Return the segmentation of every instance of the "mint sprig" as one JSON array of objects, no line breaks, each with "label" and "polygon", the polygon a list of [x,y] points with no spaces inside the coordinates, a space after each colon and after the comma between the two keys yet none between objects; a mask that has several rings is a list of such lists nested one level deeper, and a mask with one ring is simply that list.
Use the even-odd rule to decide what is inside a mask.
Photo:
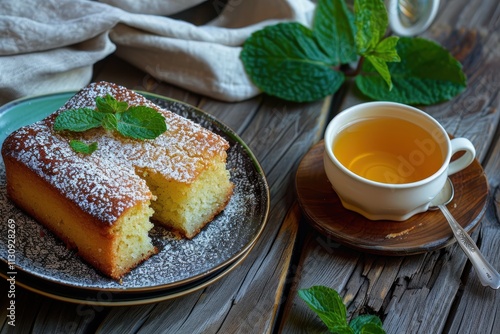
[{"label": "mint sprig", "polygon": [[80,153],[86,154],[88,155],[93,153],[98,147],[97,143],[96,142],[89,144],[87,144],[81,141],[77,140],[71,140],[70,142],[70,146],[75,152]]},{"label": "mint sprig", "polygon": [[144,106],[134,106],[129,108],[124,112],[120,114],[116,114],[117,118],[116,130],[124,136],[137,139],[153,139],[166,131],[166,126],[164,117],[154,109]]},{"label": "mint sprig", "polygon": [[[115,131],[126,137],[140,140],[156,138],[167,130],[167,126],[163,115],[154,109],[146,106],[128,106],[128,102],[118,101],[112,96],[108,94],[104,97],[96,97],[96,109],[86,108],[70,109],[59,114],[55,119],[53,127],[55,131],[60,131],[81,132],[96,128],[102,127],[109,131]],[[97,143],[93,143],[88,145],[80,141],[71,141],[70,146],[77,152],[86,154],[90,154],[97,149]]]},{"label": "mint sprig", "polygon": [[298,291],[299,297],[303,299],[306,303],[320,318],[325,324],[330,332],[336,334],[359,334],[363,333],[380,334],[385,334],[385,330],[383,329],[381,320],[377,316],[369,315],[361,315],[353,318],[349,324],[347,318],[347,313],[346,308],[339,294],[333,289],[323,286],[314,286],[308,289],[302,289]]},{"label": "mint sprig", "polygon": [[465,88],[467,80],[460,63],[453,58],[442,46],[432,41],[417,37],[413,38],[401,37],[396,48],[402,60],[400,63],[392,63],[388,65],[394,87],[390,91],[384,88],[383,82],[372,64],[365,62],[362,67],[362,74],[355,78],[356,86],[366,95],[374,99],[394,101],[403,103],[429,105],[449,100],[461,92]]},{"label": "mint sprig", "polygon": [[114,114],[123,112],[127,110],[128,108],[128,103],[123,101],[118,101],[112,96],[108,94],[104,97],[96,97],[96,102],[97,110],[102,113],[109,113]]},{"label": "mint sprig", "polygon": [[[299,102],[318,100],[336,92],[348,77],[354,77],[356,85],[363,94],[375,100],[388,100],[402,103],[427,105],[449,100],[464,90],[466,86],[466,77],[459,62],[446,50],[434,42],[419,38],[387,36],[388,20],[387,12],[383,0],[355,0],[353,13],[347,6],[344,0],[318,0],[311,29],[296,22],[281,23],[267,27],[252,34],[245,42],[240,57],[247,73],[253,82],[264,92],[287,100]],[[357,65],[355,69],[351,67],[357,60]]]},{"label": "mint sprig", "polygon": [[78,109],[74,109],[68,110],[58,115],[55,120],[53,127],[55,131],[62,131],[66,130],[76,132],[82,132],[94,128],[101,127],[104,115],[101,113],[89,108],[80,108]]}]

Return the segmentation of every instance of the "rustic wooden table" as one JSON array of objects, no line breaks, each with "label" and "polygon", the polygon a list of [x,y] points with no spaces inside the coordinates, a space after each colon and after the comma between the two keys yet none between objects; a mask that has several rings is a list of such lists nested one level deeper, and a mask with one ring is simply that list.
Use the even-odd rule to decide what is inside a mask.
[{"label": "rustic wooden table", "polygon": [[[239,103],[225,103],[200,96],[155,80],[144,72],[127,64],[113,55],[96,66],[94,81],[107,80],[135,89],[151,92],[187,102],[202,109],[225,123],[241,136],[255,154],[263,167],[270,187],[271,207],[267,226],[253,249],[241,264],[214,284],[181,297],[160,302],[133,306],[110,306],[78,304],[56,300],[30,291],[19,286],[16,292],[16,328],[7,325],[7,302],[2,292],[0,326],[2,333],[223,333],[323,333],[327,330],[317,317],[297,295],[297,290],[315,285],[325,285],[337,290],[343,298],[350,318],[359,314],[374,314],[379,316],[387,333],[500,333],[500,292],[481,285],[470,263],[456,243],[434,251],[408,256],[388,256],[371,254],[340,245],[315,231],[303,216],[296,199],[295,176],[299,163],[314,144],[321,140],[325,124],[336,112],[365,100],[348,83],[336,95],[315,103],[290,103],[264,95]],[[444,0],[441,5],[436,21],[423,36],[441,42],[461,62],[468,77],[468,87],[464,93],[448,102],[423,109],[438,119],[451,134],[470,138],[477,149],[477,157],[485,171],[489,185],[489,199],[481,223],[471,235],[495,268],[500,269],[500,140],[499,120],[500,114],[500,3],[495,0],[484,1]],[[7,281],[1,280],[0,291],[7,291]]]}]

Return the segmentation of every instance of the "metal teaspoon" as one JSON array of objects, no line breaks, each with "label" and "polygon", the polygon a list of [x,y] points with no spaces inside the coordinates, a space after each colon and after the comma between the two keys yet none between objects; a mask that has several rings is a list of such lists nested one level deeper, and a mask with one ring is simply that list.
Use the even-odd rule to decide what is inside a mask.
[{"label": "metal teaspoon", "polygon": [[488,286],[494,289],[498,289],[500,286],[500,275],[484,257],[475,243],[468,234],[458,223],[450,213],[446,206],[453,199],[454,193],[453,185],[450,179],[448,179],[444,187],[438,195],[431,201],[429,209],[432,210],[440,209],[444,215],[448,222],[458,243],[469,259],[474,267],[481,283],[484,286]]}]

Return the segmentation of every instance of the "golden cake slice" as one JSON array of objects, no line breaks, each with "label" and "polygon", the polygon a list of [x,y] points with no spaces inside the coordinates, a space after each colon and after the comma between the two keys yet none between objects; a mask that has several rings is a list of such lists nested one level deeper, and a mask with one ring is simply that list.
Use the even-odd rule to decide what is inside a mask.
[{"label": "golden cake slice", "polygon": [[[192,238],[226,206],[232,194],[233,188],[226,165],[228,142],[216,134],[178,115],[163,109],[133,91],[111,83],[100,82],[91,84],[79,92],[57,111],[43,120],[15,131],[5,141],[2,147],[2,155],[5,163],[8,195],[16,204],[56,234],[70,246],[77,249],[82,258],[106,275],[117,279],[157,252],[147,233],[153,226],[151,220],[179,233],[186,238]],[[144,105],[155,109],[164,116],[168,130],[155,139],[143,140],[127,138],[115,132],[98,128],[79,133],[54,131],[53,124],[57,116],[64,111],[80,108],[96,108],[96,96],[105,97],[108,93],[118,101],[127,102],[129,106]],[[69,145],[70,138],[89,143],[96,142],[98,149],[90,155],[75,152]]]}]

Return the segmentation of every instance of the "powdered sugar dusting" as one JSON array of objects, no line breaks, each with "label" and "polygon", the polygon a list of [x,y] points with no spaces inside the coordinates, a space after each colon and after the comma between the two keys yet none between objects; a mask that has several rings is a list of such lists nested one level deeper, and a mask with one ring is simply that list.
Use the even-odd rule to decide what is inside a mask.
[{"label": "powdered sugar dusting", "polygon": [[[79,134],[60,134],[51,129],[56,115],[51,115],[44,120],[23,128],[11,135],[6,141],[6,152],[15,159],[23,163],[56,188],[69,199],[77,203],[86,212],[108,224],[112,223],[127,209],[139,202],[149,200],[152,196],[144,181],[135,174],[137,169],[154,171],[161,174],[167,179],[190,183],[203,170],[205,163],[217,155],[224,157],[228,146],[227,141],[200,126],[169,111],[159,108],[142,96],[123,87],[103,82],[91,84],[68,101],[56,114],[71,109],[96,107],[95,99],[110,94],[120,101],[126,101],[130,105],[147,105],[156,109],[165,116],[168,128],[166,132],[154,140],[140,140],[128,139],[101,128]],[[92,155],[84,156],[73,151],[69,145],[69,137],[90,143],[97,142],[99,148]]]},{"label": "powdered sugar dusting", "polygon": [[[179,239],[161,227],[155,227],[151,233],[152,240],[160,249],[159,254],[155,255],[125,276],[121,284],[101,275],[85,263],[47,230],[17,208],[7,199],[4,164],[0,163],[0,214],[16,221],[17,262],[18,270],[28,272],[42,280],[74,288],[78,293],[95,295],[95,291],[105,291],[110,293],[111,298],[118,300],[128,293],[137,293],[137,291],[158,291],[194,278],[200,279],[234,261],[257,239],[266,222],[269,202],[267,183],[257,163],[234,133],[211,117],[185,104],[158,98],[154,102],[175,113],[189,118],[222,136],[229,144],[227,166],[231,173],[231,180],[235,185],[234,194],[226,208],[192,240]],[[7,224],[0,224],[0,256],[6,263],[7,253]],[[114,294],[115,289],[122,293]],[[94,159],[101,159],[98,154]]]},{"label": "powdered sugar dusting", "polygon": [[109,224],[113,223],[120,214],[138,201],[145,201],[151,199],[151,194],[144,181],[137,176],[129,169],[117,166],[110,161],[96,156],[83,156],[75,153],[71,148],[66,140],[54,135],[46,122],[38,122],[31,126],[21,129],[11,136],[11,140],[6,141],[6,148],[12,158],[24,163],[42,178],[56,188],[69,199],[80,206],[82,210]]}]

